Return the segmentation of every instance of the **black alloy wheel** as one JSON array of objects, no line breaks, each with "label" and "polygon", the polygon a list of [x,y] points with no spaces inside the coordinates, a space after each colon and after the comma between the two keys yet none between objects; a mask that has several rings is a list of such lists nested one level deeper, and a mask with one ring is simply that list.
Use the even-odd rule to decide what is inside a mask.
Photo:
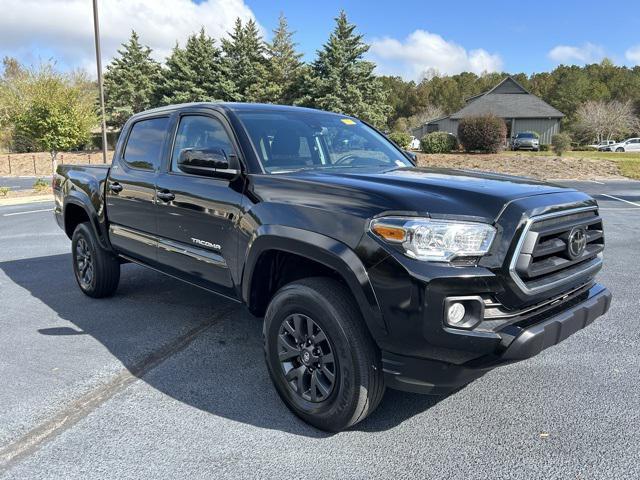
[{"label": "black alloy wheel", "polygon": [[312,277],[294,281],[280,288],[271,300],[264,317],[264,336],[265,358],[270,376],[278,394],[292,412],[310,424],[325,431],[341,431],[361,421],[375,409],[382,398],[385,388],[380,353],[368,329],[356,302],[348,287],[336,279],[321,277]]},{"label": "black alloy wheel", "polygon": [[321,402],[329,398],[334,388],[338,371],[331,343],[323,330],[309,317],[303,314],[293,314],[284,319],[280,327],[278,337],[278,354],[284,376],[290,388],[304,400],[312,402]]},{"label": "black alloy wheel", "polygon": [[76,274],[81,287],[84,290],[91,288],[94,277],[94,258],[91,252],[91,250],[87,242],[84,238],[81,237],[76,241],[75,250]]},{"label": "black alloy wheel", "polygon": [[72,237],[72,262],[75,278],[82,292],[93,298],[102,298],[110,296],[115,292],[118,286],[120,275],[120,263],[118,258],[111,252],[102,247],[98,241],[90,223],[84,222],[75,227]]}]

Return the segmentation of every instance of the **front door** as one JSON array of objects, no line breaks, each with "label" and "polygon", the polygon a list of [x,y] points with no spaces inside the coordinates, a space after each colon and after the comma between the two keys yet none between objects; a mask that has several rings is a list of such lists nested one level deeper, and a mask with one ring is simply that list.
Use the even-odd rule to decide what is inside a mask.
[{"label": "front door", "polygon": [[640,152],[640,138],[635,138],[630,140],[626,146],[625,150],[632,152]]},{"label": "front door", "polygon": [[153,263],[156,258],[157,243],[155,238],[157,232],[155,196],[155,183],[157,174],[165,148],[170,117],[143,118],[135,122],[128,131],[128,135],[114,157],[107,182],[106,191],[106,209],[110,227],[109,233],[110,241],[119,252],[147,263]]},{"label": "front door", "polygon": [[243,181],[188,174],[178,168],[177,161],[181,151],[190,148],[223,150],[229,159],[237,162],[237,150],[225,119],[211,112],[206,113],[182,113],[178,121],[177,130],[167,167],[162,170],[157,179],[158,217],[158,234],[159,238],[158,259],[161,266],[166,272],[231,297],[238,297],[234,286],[240,282],[232,273],[236,270],[238,254],[238,237],[236,229],[239,221],[243,191]]}]

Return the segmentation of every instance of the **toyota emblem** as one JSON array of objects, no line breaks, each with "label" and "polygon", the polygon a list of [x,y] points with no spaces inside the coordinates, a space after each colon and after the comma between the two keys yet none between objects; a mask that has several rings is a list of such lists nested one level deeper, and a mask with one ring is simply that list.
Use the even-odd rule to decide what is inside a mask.
[{"label": "toyota emblem", "polygon": [[575,227],[577,228],[572,229],[569,235],[568,240],[567,250],[568,254],[571,259],[575,259],[581,256],[586,248],[587,240],[587,235],[585,229],[580,227]]}]

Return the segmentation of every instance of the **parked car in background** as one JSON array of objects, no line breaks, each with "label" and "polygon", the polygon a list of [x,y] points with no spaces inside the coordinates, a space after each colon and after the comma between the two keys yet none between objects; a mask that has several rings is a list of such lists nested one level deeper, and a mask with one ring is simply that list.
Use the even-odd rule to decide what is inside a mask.
[{"label": "parked car in background", "polygon": [[620,152],[640,152],[640,138],[631,138],[624,141],[617,143],[615,143],[605,148],[604,147],[604,151]]},{"label": "parked car in background", "polygon": [[512,143],[512,149],[514,150],[527,149],[535,151],[539,151],[539,138],[535,133],[531,132],[520,132],[513,138]]},{"label": "parked car in background", "polygon": [[608,147],[616,143],[618,143],[614,140],[604,140],[597,143],[588,145],[588,147],[594,148],[599,150],[602,151],[606,150],[607,148]]}]

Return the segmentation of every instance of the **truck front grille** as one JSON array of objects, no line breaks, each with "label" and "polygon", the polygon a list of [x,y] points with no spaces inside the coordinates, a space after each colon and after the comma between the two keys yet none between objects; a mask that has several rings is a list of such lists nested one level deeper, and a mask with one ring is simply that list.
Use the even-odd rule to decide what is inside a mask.
[{"label": "truck front grille", "polygon": [[513,256],[510,267],[510,274],[519,287],[525,292],[530,293],[551,288],[580,276],[585,276],[598,270],[601,266],[601,253],[604,247],[602,220],[595,207],[567,211],[531,218],[526,225]]}]

